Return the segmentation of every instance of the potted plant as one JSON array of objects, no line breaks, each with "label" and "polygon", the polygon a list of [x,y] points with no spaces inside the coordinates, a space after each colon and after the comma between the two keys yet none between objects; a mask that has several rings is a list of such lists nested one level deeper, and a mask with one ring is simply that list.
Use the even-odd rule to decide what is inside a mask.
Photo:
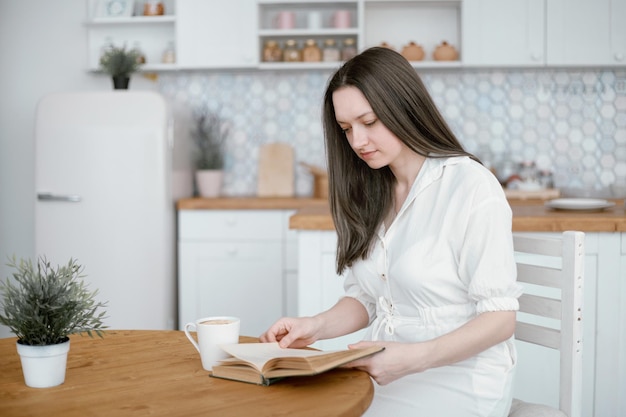
[{"label": "potted plant", "polygon": [[141,64],[142,53],[136,49],[131,49],[127,50],[126,46],[118,47],[111,44],[106,47],[100,58],[99,64],[102,71],[110,75],[113,81],[114,89],[127,89],[129,84],[131,74],[137,71]]},{"label": "potted plant", "polygon": [[17,270],[13,275],[14,284],[8,279],[0,285],[1,296],[0,301],[0,323],[8,326],[18,339],[16,344],[21,363],[26,385],[38,388],[50,387],[62,384],[65,379],[67,356],[70,346],[69,335],[86,332],[91,338],[95,334],[102,337],[104,328],[103,319],[106,311],[97,312],[107,304],[95,301],[97,290],[90,291],[82,278],[83,267],[71,258],[67,265],[54,267],[42,256],[34,266],[31,260],[20,259],[19,264],[14,257],[8,265]]},{"label": "potted plant", "polygon": [[194,152],[194,159],[196,184],[198,192],[201,197],[215,197],[219,195],[223,176],[224,158],[224,145],[229,133],[229,128],[218,114],[202,107],[197,113],[195,119],[195,127],[192,129],[191,134],[195,147]]}]

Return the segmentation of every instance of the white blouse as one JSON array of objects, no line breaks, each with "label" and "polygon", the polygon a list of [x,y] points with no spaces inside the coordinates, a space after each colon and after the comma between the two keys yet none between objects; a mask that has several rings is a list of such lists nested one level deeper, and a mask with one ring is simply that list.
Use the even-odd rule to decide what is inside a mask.
[{"label": "white blouse", "polygon": [[[517,284],[512,239],[512,214],[502,188],[493,174],[481,165],[467,157],[426,159],[403,205],[387,231],[382,224],[369,257],[354,263],[347,272],[344,286],[346,296],[355,298],[365,306],[370,318],[370,326],[366,339],[411,342],[429,340],[454,330],[484,311],[517,310],[521,287]],[[509,340],[493,347],[474,357],[456,364],[410,375],[383,387],[377,387],[377,393],[367,415],[505,416],[510,404],[510,384],[514,369],[515,351],[513,343]]]}]

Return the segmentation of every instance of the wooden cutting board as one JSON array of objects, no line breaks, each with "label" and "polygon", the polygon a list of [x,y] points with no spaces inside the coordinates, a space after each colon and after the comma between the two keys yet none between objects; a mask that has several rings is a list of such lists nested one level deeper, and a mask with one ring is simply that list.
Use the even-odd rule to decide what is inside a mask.
[{"label": "wooden cutting board", "polygon": [[257,193],[259,197],[289,197],[294,196],[294,152],[292,146],[284,143],[270,143],[261,146],[259,153],[258,178],[258,182]]}]

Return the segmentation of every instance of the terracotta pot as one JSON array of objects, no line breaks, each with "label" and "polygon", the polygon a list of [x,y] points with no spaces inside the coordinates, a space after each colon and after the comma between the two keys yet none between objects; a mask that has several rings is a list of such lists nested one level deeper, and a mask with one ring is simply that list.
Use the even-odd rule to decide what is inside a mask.
[{"label": "terracotta pot", "polygon": [[452,61],[458,59],[458,53],[456,49],[445,41],[444,40],[441,44],[436,47],[433,53],[433,58],[437,61]]},{"label": "terracotta pot", "polygon": [[421,61],[424,57],[425,53],[421,45],[416,44],[416,43],[412,41],[403,47],[401,54],[408,60],[411,61]]},{"label": "terracotta pot", "polygon": [[393,50],[394,50],[394,47],[388,43],[384,41],[378,46],[386,48]]}]

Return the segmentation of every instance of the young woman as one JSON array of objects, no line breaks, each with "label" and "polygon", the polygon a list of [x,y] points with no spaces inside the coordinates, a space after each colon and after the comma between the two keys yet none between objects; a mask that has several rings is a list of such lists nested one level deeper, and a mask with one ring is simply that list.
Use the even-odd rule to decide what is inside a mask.
[{"label": "young woman", "polygon": [[353,362],[349,366],[367,371],[376,382],[376,394],[366,416],[435,416],[440,417],[507,416],[511,400],[511,382],[515,365],[515,350],[512,340],[520,288],[517,284],[511,233],[511,210],[496,178],[463,148],[437,109],[415,70],[400,54],[386,48],[370,48],[344,64],[331,78],[325,95],[323,116],[329,177],[329,202],[338,237],[336,272],[345,275],[345,295],[332,308],[313,317],[281,318],[261,336],[261,341],[278,341],[282,347],[303,347],[318,340],[336,337],[369,326],[366,340],[350,346],[384,345],[384,352]]}]

